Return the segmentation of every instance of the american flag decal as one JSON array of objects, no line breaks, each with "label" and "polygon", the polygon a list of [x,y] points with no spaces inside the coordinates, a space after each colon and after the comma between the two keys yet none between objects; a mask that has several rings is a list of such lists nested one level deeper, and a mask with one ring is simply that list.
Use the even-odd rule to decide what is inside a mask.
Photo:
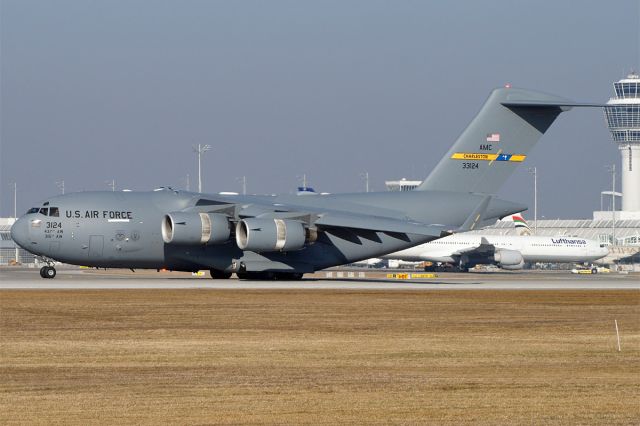
[{"label": "american flag decal", "polygon": [[486,139],[487,142],[500,142],[500,134],[498,133],[490,133],[492,134],[487,134]]}]

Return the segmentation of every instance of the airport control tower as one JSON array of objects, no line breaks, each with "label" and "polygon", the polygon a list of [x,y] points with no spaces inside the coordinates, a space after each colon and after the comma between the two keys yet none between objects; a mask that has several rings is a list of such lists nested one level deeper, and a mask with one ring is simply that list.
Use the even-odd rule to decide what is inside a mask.
[{"label": "airport control tower", "polygon": [[622,163],[620,169],[622,185],[622,211],[629,212],[640,212],[640,76],[634,72],[614,83],[615,97],[610,99],[604,109],[606,118],[613,140],[617,144],[621,153]]}]

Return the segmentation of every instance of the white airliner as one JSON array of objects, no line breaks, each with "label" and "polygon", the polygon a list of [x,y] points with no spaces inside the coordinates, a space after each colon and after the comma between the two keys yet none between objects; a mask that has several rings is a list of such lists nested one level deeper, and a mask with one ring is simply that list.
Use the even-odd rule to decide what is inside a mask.
[{"label": "white airliner", "polygon": [[[508,270],[515,270],[522,269],[525,263],[545,262],[554,263],[579,262],[589,262],[605,257],[609,249],[595,241],[576,237],[555,236],[557,237],[522,235],[514,236],[487,235],[464,233],[456,234],[384,256],[385,259],[393,259],[418,262],[427,261],[453,264],[464,270],[479,264],[493,264]],[[526,222],[520,217],[513,217],[514,222],[522,221],[527,229]]]}]

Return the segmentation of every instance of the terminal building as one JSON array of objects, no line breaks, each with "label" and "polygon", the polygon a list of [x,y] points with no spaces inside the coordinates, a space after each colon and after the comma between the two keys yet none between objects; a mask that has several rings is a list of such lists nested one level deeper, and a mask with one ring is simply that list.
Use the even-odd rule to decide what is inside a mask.
[{"label": "terminal building", "polygon": [[401,178],[403,179],[392,181],[385,181],[385,185],[388,191],[409,191],[414,189],[422,183],[422,180],[408,180],[405,178]]}]

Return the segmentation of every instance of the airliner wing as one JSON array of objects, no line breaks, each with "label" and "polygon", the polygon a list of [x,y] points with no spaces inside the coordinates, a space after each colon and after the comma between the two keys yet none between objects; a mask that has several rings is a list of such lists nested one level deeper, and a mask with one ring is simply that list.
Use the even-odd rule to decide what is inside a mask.
[{"label": "airliner wing", "polygon": [[482,236],[480,245],[473,246],[458,250],[451,255],[454,256],[460,256],[464,254],[468,254],[473,253],[480,255],[494,254],[495,250],[495,246],[491,244]]}]

